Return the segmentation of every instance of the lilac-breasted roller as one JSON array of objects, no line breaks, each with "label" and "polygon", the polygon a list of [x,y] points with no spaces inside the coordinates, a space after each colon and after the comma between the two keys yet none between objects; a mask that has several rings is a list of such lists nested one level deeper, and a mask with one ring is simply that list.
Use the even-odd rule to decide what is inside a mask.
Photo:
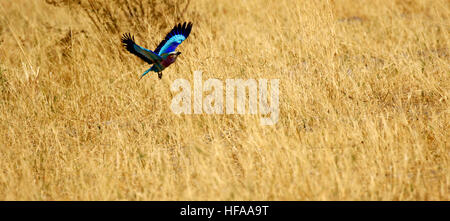
[{"label": "lilac-breasted roller", "polygon": [[140,79],[144,76],[151,71],[157,72],[160,80],[162,77],[162,71],[170,65],[175,62],[177,58],[182,52],[175,51],[176,47],[184,41],[189,35],[191,31],[192,27],[192,23],[190,22],[187,24],[185,21],[183,24],[179,23],[180,24],[174,26],[172,30],[168,33],[164,39],[157,47],[154,51],[149,50],[138,45],[134,41],[134,37],[128,33],[124,34],[121,39],[124,46],[128,51],[137,56],[146,62],[153,65],[150,69],[146,70],[141,76]]}]

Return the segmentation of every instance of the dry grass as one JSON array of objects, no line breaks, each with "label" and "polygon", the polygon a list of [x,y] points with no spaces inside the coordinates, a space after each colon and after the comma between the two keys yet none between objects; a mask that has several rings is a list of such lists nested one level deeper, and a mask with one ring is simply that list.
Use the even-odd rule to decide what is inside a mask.
[{"label": "dry grass", "polygon": [[[126,8],[126,4],[135,0],[97,1],[2,0],[0,7],[0,200],[450,200],[449,139],[450,54],[449,50],[450,2],[445,0],[414,0],[404,1],[378,0],[352,1],[348,0],[322,1],[269,0],[227,1],[216,0],[174,1],[144,1],[142,8]],[[176,78],[192,79],[193,70],[203,70],[203,78],[280,78],[280,118],[276,126],[261,126],[257,115],[175,115],[169,108],[173,94],[169,87]],[[174,24],[185,20],[194,22],[193,34],[177,49],[183,53],[176,63],[166,70],[161,81],[154,74],[137,82],[138,77],[148,66],[123,50],[120,44],[120,33],[133,32],[139,44],[153,49]]]}]

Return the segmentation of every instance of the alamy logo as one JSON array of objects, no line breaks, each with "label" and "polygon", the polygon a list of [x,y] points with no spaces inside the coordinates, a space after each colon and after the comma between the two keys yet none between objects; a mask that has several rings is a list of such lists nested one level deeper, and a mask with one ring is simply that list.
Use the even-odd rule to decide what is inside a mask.
[{"label": "alamy logo", "polygon": [[[258,107],[261,115],[260,122],[263,125],[273,125],[277,123],[279,116],[279,79],[270,79],[270,103],[269,105],[268,79],[249,79],[245,80],[241,79],[225,79],[225,86],[226,91],[225,98],[226,103],[224,108],[224,85],[222,81],[218,79],[209,79],[203,82],[201,71],[194,71],[193,90],[193,114],[200,114],[204,113],[209,114],[223,114],[225,110],[227,114],[246,114],[246,102],[248,97],[248,114],[258,114]],[[171,107],[172,111],[176,114],[192,114],[192,93],[191,86],[188,80],[184,79],[176,79],[171,86],[171,92],[178,92],[172,100]],[[208,92],[210,93],[203,98],[203,92]]]}]

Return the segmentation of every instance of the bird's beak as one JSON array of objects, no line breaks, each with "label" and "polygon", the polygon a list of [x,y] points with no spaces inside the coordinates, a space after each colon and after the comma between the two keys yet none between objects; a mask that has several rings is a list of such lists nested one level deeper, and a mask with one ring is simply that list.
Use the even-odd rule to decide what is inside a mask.
[{"label": "bird's beak", "polygon": [[177,52],[177,55],[180,55],[181,53],[182,52]]}]

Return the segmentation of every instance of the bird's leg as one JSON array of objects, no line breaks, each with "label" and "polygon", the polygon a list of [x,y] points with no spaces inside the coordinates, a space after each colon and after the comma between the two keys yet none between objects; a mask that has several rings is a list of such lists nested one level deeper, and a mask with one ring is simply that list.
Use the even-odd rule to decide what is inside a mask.
[{"label": "bird's leg", "polygon": [[158,72],[158,78],[161,79],[162,77],[162,72]]}]

